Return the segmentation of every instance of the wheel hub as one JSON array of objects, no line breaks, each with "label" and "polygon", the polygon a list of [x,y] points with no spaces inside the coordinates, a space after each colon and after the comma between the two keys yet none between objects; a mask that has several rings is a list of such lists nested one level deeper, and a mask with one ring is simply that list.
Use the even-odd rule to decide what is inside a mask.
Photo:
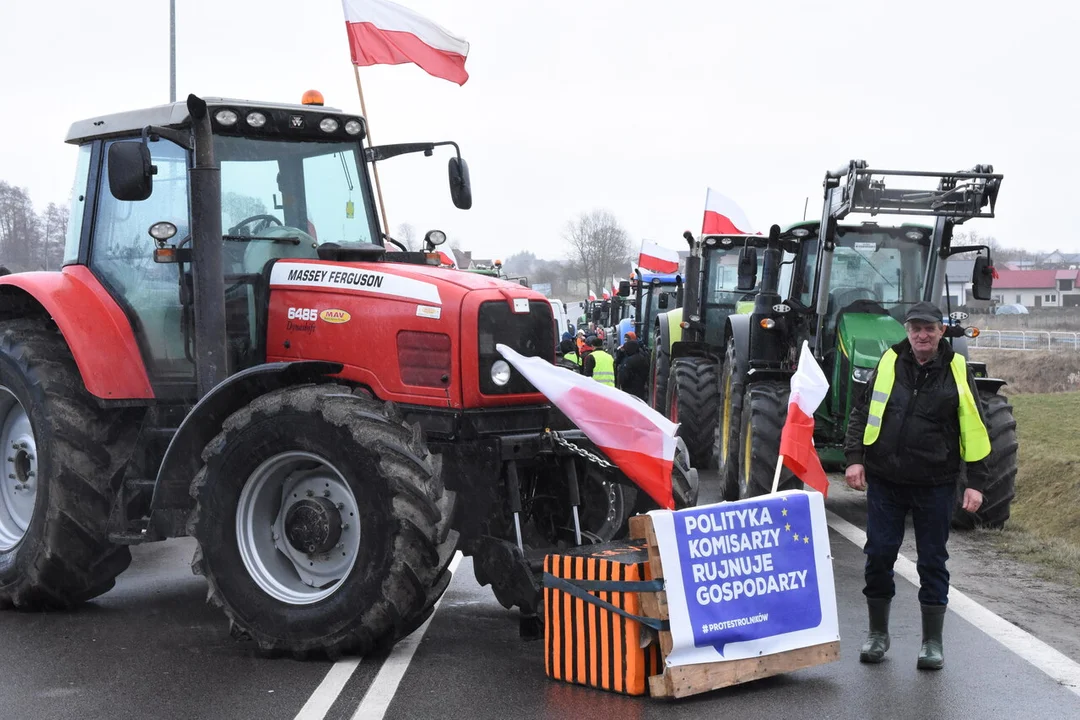
[{"label": "wheel hub", "polygon": [[0,550],[7,550],[15,546],[26,533],[33,515],[38,487],[38,463],[36,443],[29,417],[12,392],[6,388],[0,386]]},{"label": "wheel hub", "polygon": [[342,533],[342,525],[340,513],[334,503],[324,497],[302,499],[290,507],[285,517],[284,526],[287,540],[293,547],[309,554],[317,554],[326,553],[338,543]]}]

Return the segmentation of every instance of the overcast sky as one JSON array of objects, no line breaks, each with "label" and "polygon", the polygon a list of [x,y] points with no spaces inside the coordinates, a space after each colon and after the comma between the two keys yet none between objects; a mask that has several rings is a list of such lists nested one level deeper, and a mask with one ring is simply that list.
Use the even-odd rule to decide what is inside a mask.
[{"label": "overcast sky", "polygon": [[[563,226],[579,212],[605,207],[618,217],[636,246],[643,237],[680,249],[682,230],[700,231],[707,186],[736,199],[759,231],[801,219],[808,196],[811,218],[820,214],[822,174],[856,157],[892,169],[957,170],[988,162],[1005,175],[996,219],[971,222],[970,227],[1012,246],[1080,251],[1075,225],[1078,205],[1068,185],[1080,167],[1079,5],[1061,0],[1016,2],[896,1],[762,2],[587,0],[524,3],[517,0],[401,0],[470,42],[469,81],[462,87],[429,76],[414,65],[361,67],[372,136],[376,143],[453,139],[460,143],[473,177],[474,207],[462,212],[451,205],[446,182],[446,155],[401,157],[380,166],[390,226],[408,222],[420,232],[439,227],[480,257],[504,257],[524,248],[551,259],[564,256]],[[67,201],[75,155],[62,141],[73,119],[168,102],[168,0],[0,1],[0,98],[0,179],[28,188],[37,206]],[[178,98],[190,93],[296,103],[307,88],[321,89],[329,105],[360,112],[339,0],[177,0]]]}]

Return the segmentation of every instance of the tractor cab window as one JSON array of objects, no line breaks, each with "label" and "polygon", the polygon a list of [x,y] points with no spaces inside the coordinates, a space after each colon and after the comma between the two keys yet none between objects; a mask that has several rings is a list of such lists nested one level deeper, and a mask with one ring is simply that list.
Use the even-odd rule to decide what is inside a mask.
[{"label": "tractor cab window", "polygon": [[927,259],[928,240],[911,240],[898,230],[891,232],[840,228],[834,253],[829,294],[828,314],[832,318],[858,300],[870,301],[898,319],[902,318],[907,306],[921,300]]},{"label": "tractor cab window", "polygon": [[706,286],[703,290],[705,333],[705,342],[711,345],[722,345],[726,319],[729,315],[749,313],[752,309],[754,299],[760,284],[765,250],[761,247],[757,247],[757,282],[754,289],[747,291],[738,291],[738,264],[741,247],[737,246],[729,249],[714,249],[708,252],[705,268],[705,278]]},{"label": "tractor cab window", "polygon": [[79,147],[74,182],[69,200],[69,208],[68,223],[66,231],[63,261],[64,265],[78,263],[79,253],[86,202],[85,203],[89,174],[92,147],[89,142]]},{"label": "tractor cab window", "polygon": [[378,242],[373,215],[368,210],[363,182],[364,175],[358,144],[343,142],[302,142],[227,136],[217,136],[215,148],[221,167],[222,224],[225,235],[226,273],[260,273],[269,260],[282,257],[316,258],[317,243]]},{"label": "tractor cab window", "polygon": [[[188,155],[185,149],[165,139],[149,143],[152,162],[157,168],[150,197],[141,201],[119,201],[106,186],[99,191],[97,209],[91,241],[90,267],[133,319],[150,372],[159,378],[190,378],[194,367],[186,355],[183,341],[179,278],[176,265],[155,263],[153,259],[154,240],[148,234],[149,226],[160,221],[172,222],[178,229],[177,238],[184,239],[189,233],[188,172]],[[101,174],[102,186],[108,185],[108,151],[111,143],[106,143]]]}]

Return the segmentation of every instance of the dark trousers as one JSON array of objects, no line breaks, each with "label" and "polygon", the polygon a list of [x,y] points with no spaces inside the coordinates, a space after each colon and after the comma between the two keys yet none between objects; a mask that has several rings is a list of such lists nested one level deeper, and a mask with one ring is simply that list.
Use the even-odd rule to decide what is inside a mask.
[{"label": "dark trousers", "polygon": [[917,551],[917,568],[920,579],[919,601],[927,605],[947,605],[949,574],[945,566],[949,556],[946,548],[956,496],[956,485],[916,486],[900,485],[877,480],[868,480],[867,497],[867,533],[864,595],[869,598],[892,598],[895,593],[893,568],[904,537],[906,517],[909,511],[912,515]]}]

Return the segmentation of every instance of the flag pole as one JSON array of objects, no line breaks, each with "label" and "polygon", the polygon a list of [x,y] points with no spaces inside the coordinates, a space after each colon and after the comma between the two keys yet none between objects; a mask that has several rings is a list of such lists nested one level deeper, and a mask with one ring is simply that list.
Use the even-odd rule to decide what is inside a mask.
[{"label": "flag pole", "polygon": [[[355,78],[361,106],[361,111],[364,118],[367,129],[367,136],[369,147],[373,144],[370,129],[370,121],[367,111],[358,68],[354,63],[353,65]],[[378,200],[385,233],[390,236],[390,227],[387,220],[386,212],[381,189],[381,185],[377,167],[377,163],[373,160],[372,165]]]},{"label": "flag pole", "polygon": [[782,470],[784,458],[784,454],[779,454],[778,460],[774,475],[771,492],[774,495],[778,490],[779,481]]}]

